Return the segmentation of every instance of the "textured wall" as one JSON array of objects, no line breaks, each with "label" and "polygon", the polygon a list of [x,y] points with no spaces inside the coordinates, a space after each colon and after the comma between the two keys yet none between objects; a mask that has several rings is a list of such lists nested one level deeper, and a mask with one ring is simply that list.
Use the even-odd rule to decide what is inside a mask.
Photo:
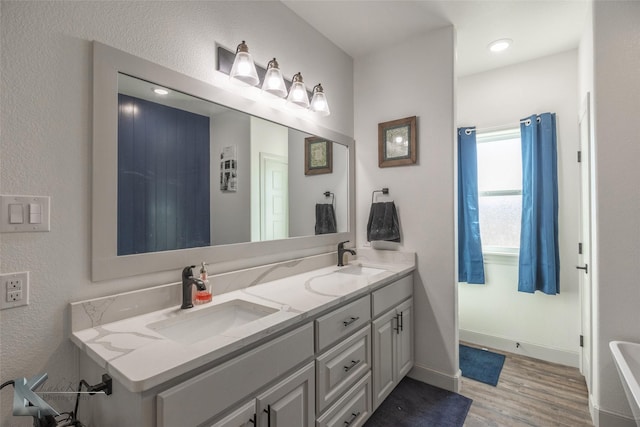
[{"label": "textured wall", "polygon": [[[0,312],[0,378],[4,380],[49,372],[48,388],[76,387],[78,351],[68,338],[68,302],[179,280],[179,273],[148,275],[93,284],[90,280],[91,216],[92,71],[91,40],[96,40],[208,82],[227,80],[215,73],[215,42],[232,48],[245,38],[258,63],[265,64],[273,55],[277,57],[286,76],[301,70],[307,82],[322,81],[331,103],[332,116],[317,120],[324,126],[348,135],[353,135],[353,69],[352,59],[312,29],[279,2],[42,2],[2,1],[0,5],[1,33],[1,116],[0,193],[46,195],[52,196],[51,232],[32,234],[2,234],[0,270],[6,272],[29,270],[31,274],[30,306]],[[1,392],[0,425],[30,425],[30,419],[10,417],[11,392]],[[71,410],[72,405],[64,401],[53,401],[60,410]],[[87,378],[92,383],[99,378]]]},{"label": "textured wall", "polygon": [[[415,361],[422,379],[449,389],[454,388],[458,369],[457,341],[458,337],[457,312],[457,293],[455,265],[454,188],[455,171],[454,134],[454,28],[446,27],[416,37],[366,56],[355,58],[355,136],[357,147],[356,169],[357,203],[356,237],[360,246],[366,242],[366,229],[371,201],[371,192],[387,186],[390,190],[389,198],[395,200],[401,228],[402,249],[417,252],[417,271],[414,276],[415,320]],[[384,168],[378,168],[378,123],[407,117],[417,115],[417,145],[418,161],[416,165]]]}]

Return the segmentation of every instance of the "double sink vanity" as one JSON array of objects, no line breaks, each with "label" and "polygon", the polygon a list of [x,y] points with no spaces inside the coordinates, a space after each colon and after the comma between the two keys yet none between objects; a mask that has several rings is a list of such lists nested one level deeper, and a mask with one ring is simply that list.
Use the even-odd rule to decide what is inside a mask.
[{"label": "double sink vanity", "polygon": [[[95,41],[93,45],[93,154],[92,282],[178,272],[188,265],[208,261],[219,274],[209,275],[214,301],[182,310],[182,285],[178,282],[71,304],[71,339],[80,349],[80,377],[92,382],[107,373],[112,379],[112,395],[95,396],[80,403],[81,418],[91,426],[259,426],[264,427],[361,426],[413,365],[413,287],[414,253],[359,248],[346,265],[337,267],[335,245],[355,240],[355,141],[351,137],[321,126],[321,122],[267,100],[257,100],[248,92],[240,93],[218,72],[205,82]],[[156,139],[155,134],[128,131],[132,116],[145,116],[126,102],[133,96],[138,104],[152,103],[155,109],[169,107],[177,115],[199,115],[208,120],[209,144],[203,143],[202,152],[191,150],[204,182],[215,183],[236,170],[241,184],[231,190],[216,185],[202,191],[202,196],[192,193],[194,185],[179,182],[181,168],[169,168],[170,162],[158,162],[156,173],[142,177],[133,166],[145,163],[147,158],[176,158],[171,152],[152,152],[164,144],[145,144]],[[334,164],[329,173],[305,176],[307,141],[323,140]],[[317,205],[331,203],[336,211],[336,231],[316,235],[313,218]],[[282,207],[272,208],[263,189],[272,188],[270,168],[279,168]],[[179,209],[154,194],[164,194],[170,194],[189,194]],[[190,241],[182,241],[192,230],[158,226],[165,223],[187,224],[201,232]],[[202,225],[178,214],[195,210],[202,213]],[[160,100],[151,89],[163,87],[170,95]],[[269,215],[273,211],[289,214],[274,219]],[[180,132],[157,131],[166,136]],[[131,143],[127,135],[138,135]]]},{"label": "double sink vanity", "polygon": [[72,341],[81,348],[80,376],[92,380],[107,372],[113,379],[113,395],[91,399],[85,403],[91,425],[182,426],[361,426],[413,365],[412,308],[414,253],[379,251],[358,248],[358,258],[343,267],[335,267],[335,252],[212,276],[213,302],[184,310],[180,309],[181,284],[177,283],[71,304]]}]

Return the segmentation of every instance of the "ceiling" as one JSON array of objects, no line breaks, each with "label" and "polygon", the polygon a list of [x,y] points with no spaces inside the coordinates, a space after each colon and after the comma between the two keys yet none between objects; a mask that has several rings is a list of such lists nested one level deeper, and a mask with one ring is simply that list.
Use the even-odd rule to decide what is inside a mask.
[{"label": "ceiling", "polygon": [[[585,24],[588,0],[417,0],[413,1],[393,0],[282,0],[285,5],[353,58],[365,55],[382,47],[393,45],[414,36],[452,24],[456,27],[457,41],[457,74],[461,76],[472,74],[569,50],[577,47]],[[487,46],[491,41],[506,38],[514,40],[511,48],[499,54],[489,52]]]}]

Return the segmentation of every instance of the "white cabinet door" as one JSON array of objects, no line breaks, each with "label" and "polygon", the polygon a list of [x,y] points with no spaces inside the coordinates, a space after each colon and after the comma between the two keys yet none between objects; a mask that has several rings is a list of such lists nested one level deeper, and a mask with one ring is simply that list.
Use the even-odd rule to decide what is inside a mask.
[{"label": "white cabinet door", "polygon": [[373,372],[373,404],[374,410],[388,396],[398,383],[412,368],[414,359],[413,352],[413,300],[409,299],[375,320],[372,325],[373,339],[373,358],[372,362]]},{"label": "white cabinet door", "polygon": [[255,399],[251,399],[250,401],[242,405],[237,409],[211,426],[212,427],[255,427],[256,419],[256,403]]},{"label": "white cabinet door", "polygon": [[315,416],[315,365],[313,361],[295,372],[262,394],[257,399],[257,410],[260,426],[267,427],[297,427],[313,425]]},{"label": "white cabinet door", "polygon": [[373,339],[372,337],[373,349],[372,365],[373,371],[373,404],[374,410],[395,387],[395,377],[394,372],[396,364],[396,354],[394,346],[397,324],[397,319],[395,311],[391,310],[373,322],[372,327]]},{"label": "white cabinet door", "polygon": [[412,306],[413,300],[411,299],[397,306],[396,311],[398,316],[399,330],[395,337],[396,341],[396,367],[395,372],[397,373],[395,380],[398,382],[408,373],[413,366],[414,359],[413,336],[413,313]]}]

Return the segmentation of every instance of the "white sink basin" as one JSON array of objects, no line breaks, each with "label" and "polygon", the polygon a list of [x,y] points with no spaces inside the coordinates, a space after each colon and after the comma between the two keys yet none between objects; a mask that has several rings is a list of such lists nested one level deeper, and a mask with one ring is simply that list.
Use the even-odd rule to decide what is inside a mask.
[{"label": "white sink basin", "polygon": [[636,424],[640,427],[640,344],[621,341],[612,341],[609,345],[628,400],[631,407]]},{"label": "white sink basin", "polygon": [[278,311],[277,309],[241,300],[234,300],[200,309],[194,309],[180,310],[176,316],[149,324],[147,327],[171,340],[187,344],[191,344],[214,336],[221,335],[235,328],[248,324]]},{"label": "white sink basin", "polygon": [[350,265],[336,271],[337,273],[353,275],[360,276],[372,276],[386,271],[387,270],[357,265]]}]

